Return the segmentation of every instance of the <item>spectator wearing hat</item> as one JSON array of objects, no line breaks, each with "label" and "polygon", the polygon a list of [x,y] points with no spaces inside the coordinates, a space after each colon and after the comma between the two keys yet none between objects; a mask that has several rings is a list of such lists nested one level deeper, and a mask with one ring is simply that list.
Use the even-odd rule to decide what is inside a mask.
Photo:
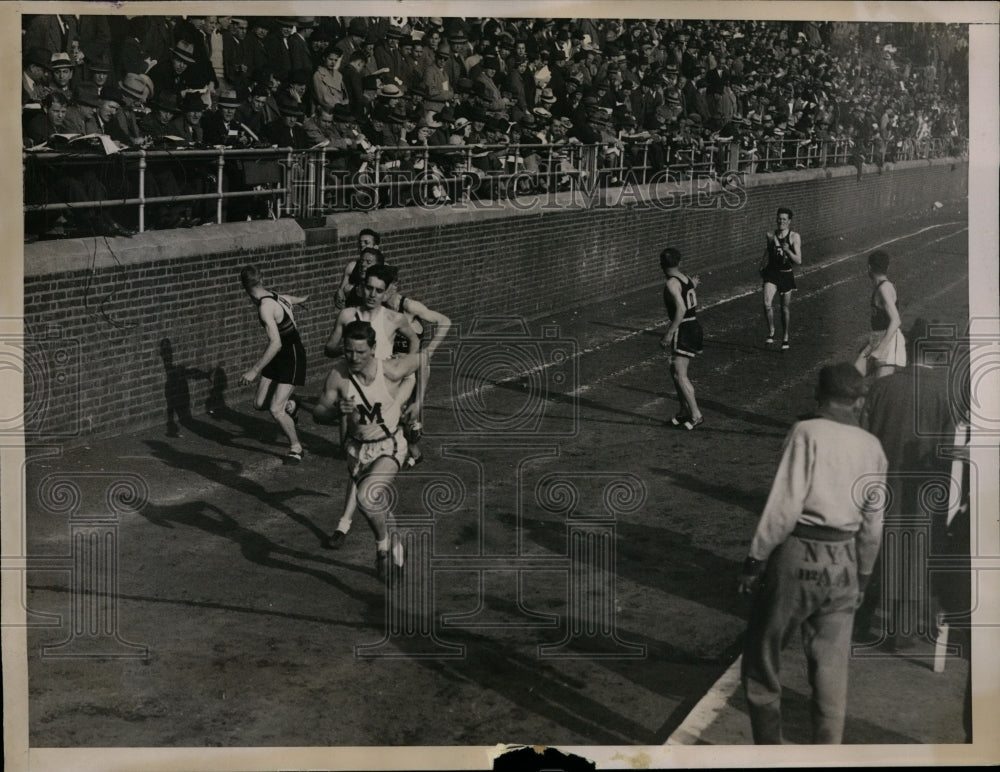
[{"label": "spectator wearing hat", "polygon": [[204,134],[201,123],[206,106],[199,93],[191,92],[183,96],[180,103],[180,111],[171,122],[171,133],[191,145],[204,145]]},{"label": "spectator wearing hat", "polygon": [[416,83],[422,80],[422,72],[417,70],[419,54],[422,48],[412,35],[406,35],[400,39],[399,44],[402,66],[399,77],[402,82],[398,85],[408,93]]},{"label": "spectator wearing hat", "polygon": [[188,74],[190,66],[195,62],[195,52],[194,45],[186,40],[179,40],[170,51],[169,58],[160,61],[150,69],[148,73],[153,82],[155,93],[170,91],[180,94],[187,90],[196,88],[194,77]]},{"label": "spectator wearing hat", "polygon": [[[110,54],[106,50],[101,52],[94,59],[86,61],[83,68],[84,80],[94,83],[100,87],[102,87],[110,80],[113,69]],[[144,73],[145,69],[135,71]]]},{"label": "spectator wearing hat", "polygon": [[345,36],[335,44],[336,48],[340,51],[344,58],[343,62],[345,66],[350,60],[349,58],[352,53],[361,46],[368,33],[368,25],[364,18],[360,17],[354,17],[349,22]]},{"label": "spectator wearing hat", "polygon": [[447,36],[447,40],[450,50],[450,55],[445,65],[445,70],[451,83],[455,83],[460,77],[473,77],[465,63],[469,52],[469,41],[465,30],[458,29],[450,32]]},{"label": "spectator wearing hat", "polygon": [[275,94],[275,99],[280,102],[285,96],[296,102],[302,107],[304,114],[312,114],[312,99],[309,89],[312,73],[309,69],[291,70],[286,81]]},{"label": "spectator wearing hat", "polygon": [[297,45],[292,39],[297,20],[292,17],[277,17],[264,40],[264,45],[267,55],[267,65],[281,82],[286,80],[293,68],[292,49]]},{"label": "spectator wearing hat", "polygon": [[313,70],[323,63],[324,51],[333,44],[334,39],[324,28],[317,25],[313,30],[307,41],[309,47]]},{"label": "spectator wearing hat", "polygon": [[[782,457],[739,578],[739,591],[753,599],[744,645],[741,678],[748,706],[753,737],[755,744],[782,744],[780,654],[795,630],[805,625],[809,632],[805,648],[811,694],[813,743],[840,744],[843,735],[853,615],[872,573],[882,537],[883,511],[887,497],[871,493],[885,483],[888,464],[879,439],[858,427],[857,417],[864,400],[864,381],[848,362],[821,368],[814,396],[818,404],[816,416],[795,423],[785,440]],[[854,495],[860,479],[872,480],[867,496]]]},{"label": "spectator wearing hat", "polygon": [[239,94],[245,94],[249,88],[249,77],[250,69],[247,62],[249,21],[246,17],[232,17],[228,28],[222,31],[221,35],[222,43],[222,63],[224,79],[229,86]]},{"label": "spectator wearing hat", "polygon": [[205,144],[213,146],[222,146],[231,148],[246,147],[252,143],[252,138],[246,127],[237,120],[236,113],[241,104],[235,90],[227,89],[219,92],[216,110],[207,111],[202,115],[201,123]]},{"label": "spectator wearing hat", "polygon": [[312,77],[312,96],[316,105],[330,109],[336,105],[349,103],[349,97],[345,86],[343,74],[340,70],[342,56],[339,50],[333,46],[329,46],[324,52],[322,64],[317,68]]},{"label": "spectator wearing hat", "polygon": [[308,42],[315,26],[315,17],[303,16],[296,19],[295,30],[288,39],[291,62],[291,71],[302,71],[311,72],[313,68],[312,51]]},{"label": "spectator wearing hat", "polygon": [[[548,57],[549,65],[549,77],[546,84],[552,91],[558,100],[565,99],[567,93],[566,82],[566,78],[568,74],[566,71],[569,61],[564,53],[559,50],[554,50]],[[536,85],[541,86],[536,77]]]},{"label": "spectator wearing hat", "polygon": [[116,132],[111,134],[112,137],[133,146],[143,146],[148,143],[148,137],[139,126],[139,121],[146,113],[145,104],[150,96],[150,86],[148,76],[132,73],[128,73],[119,84],[118,89],[122,101],[120,107],[115,116]]},{"label": "spectator wearing hat", "polygon": [[248,22],[249,31],[243,42],[243,58],[246,69],[246,84],[249,88],[254,73],[269,67],[269,57],[265,41],[269,33],[269,28],[264,17],[249,17]]},{"label": "spectator wearing hat", "polygon": [[302,127],[301,121],[304,116],[304,111],[302,105],[289,95],[285,94],[277,97],[278,106],[280,117],[266,125],[264,129],[264,138],[273,145],[280,147],[290,147],[294,149],[302,149],[310,147],[309,140]]},{"label": "spectator wearing hat", "polygon": [[26,105],[36,105],[32,110],[39,111],[42,100],[48,95],[49,89],[44,80],[48,72],[51,56],[46,50],[39,48],[25,50],[22,62],[22,108]]},{"label": "spectator wearing hat", "polygon": [[178,95],[174,92],[169,92],[156,93],[149,104],[150,110],[149,114],[142,118],[139,123],[140,131],[145,135],[153,138],[157,138],[170,133],[173,120],[179,112]]},{"label": "spectator wearing hat", "polygon": [[66,128],[68,132],[82,135],[99,133],[99,126],[96,120],[96,111],[101,105],[99,89],[94,84],[82,83],[75,87],[65,119]]},{"label": "spectator wearing hat", "polygon": [[496,57],[491,56],[484,58],[482,71],[478,79],[474,81],[478,87],[477,93],[483,101],[485,109],[489,112],[499,114],[504,113],[507,106],[494,79],[499,69],[499,61]]},{"label": "spectator wearing hat", "polygon": [[423,85],[428,93],[423,107],[428,110],[437,110],[441,109],[454,98],[453,84],[446,70],[446,66],[451,56],[451,51],[447,44],[442,44],[435,53],[435,60],[424,72]]},{"label": "spectator wearing hat", "polygon": [[382,70],[384,74],[383,81],[399,86],[406,84],[407,68],[404,63],[404,58],[399,44],[405,33],[403,28],[390,25],[387,30],[385,37],[376,44],[374,54],[377,69]]},{"label": "spectator wearing hat", "polygon": [[61,92],[64,96],[70,97],[73,91],[75,66],[69,54],[62,52],[51,54],[49,66],[51,81],[49,90]]},{"label": "spectator wearing hat", "polygon": [[174,33],[176,41],[190,43],[193,59],[185,73],[189,89],[202,90],[216,90],[219,86],[211,60],[211,36],[217,17],[199,16],[189,16],[188,19],[178,22],[175,27]]},{"label": "spectator wearing hat", "polygon": [[[90,201],[107,201],[109,194],[92,167],[84,165],[75,165],[61,169],[59,174],[50,174],[49,170],[26,162],[23,185],[25,204],[63,203],[75,205],[65,212],[25,212],[25,232],[35,237],[48,235],[65,236],[67,229],[57,224],[62,221],[80,235],[130,236],[134,232],[118,223],[104,207],[89,209],[74,204]],[[64,95],[54,92],[43,99],[43,112],[34,117],[25,136],[27,142],[50,141],[53,134],[69,133],[65,126],[65,116],[68,109]]]}]

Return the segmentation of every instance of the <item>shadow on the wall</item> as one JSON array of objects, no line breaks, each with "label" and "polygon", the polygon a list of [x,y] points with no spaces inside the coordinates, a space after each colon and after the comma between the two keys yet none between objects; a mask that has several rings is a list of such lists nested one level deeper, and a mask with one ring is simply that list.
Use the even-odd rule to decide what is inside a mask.
[{"label": "shadow on the wall", "polygon": [[[227,404],[226,398],[229,388],[228,375],[220,363],[208,370],[179,364],[174,361],[173,345],[169,338],[160,340],[159,353],[164,365],[164,395],[166,406],[166,437],[180,438],[182,428],[202,438],[224,445],[234,446],[267,454],[274,451],[238,440],[254,440],[272,444],[281,442],[281,431],[265,412],[259,417],[235,410]],[[306,432],[300,427],[298,433],[311,454],[343,458],[343,453],[338,444],[322,434]],[[208,380],[209,388],[204,405],[205,411],[213,420],[207,421],[193,415],[190,380]],[[229,423],[233,428],[223,428]]]}]

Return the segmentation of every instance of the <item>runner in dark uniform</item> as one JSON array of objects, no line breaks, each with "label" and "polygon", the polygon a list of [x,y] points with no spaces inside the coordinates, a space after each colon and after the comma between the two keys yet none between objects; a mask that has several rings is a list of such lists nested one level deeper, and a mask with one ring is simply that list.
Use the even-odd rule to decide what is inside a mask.
[{"label": "runner in dark uniform", "polygon": [[681,259],[679,251],[673,248],[665,248],[660,256],[661,267],[666,277],[664,300],[671,322],[661,340],[661,345],[670,349],[671,374],[680,404],[680,410],[671,421],[672,425],[691,430],[705,422],[696,401],[694,388],[688,377],[688,362],[702,351],[703,331],[696,317],[696,288],[700,282],[697,276],[688,277],[677,268]]},{"label": "runner in dark uniform", "polygon": [[789,229],[793,214],[790,209],[783,207],[777,210],[777,229],[767,234],[767,242],[763,265],[760,270],[763,286],[764,311],[768,327],[768,336],[765,343],[773,344],[775,332],[773,309],[773,300],[776,293],[781,296],[781,316],[783,332],[782,350],[789,350],[789,326],[791,293],[796,287],[793,272],[793,265],[802,265],[801,240],[799,234]]},{"label": "runner in dark uniform", "polygon": [[253,405],[258,410],[267,409],[289,440],[289,450],[286,460],[293,463],[301,462],[303,450],[295,427],[298,403],[291,397],[295,387],[305,384],[306,354],[292,315],[292,305],[304,303],[308,296],[286,296],[269,291],[263,286],[259,270],[249,265],[240,272],[240,279],[245,291],[257,307],[260,322],[267,332],[268,345],[264,353],[253,366],[241,376],[241,383],[249,384],[261,377]]}]

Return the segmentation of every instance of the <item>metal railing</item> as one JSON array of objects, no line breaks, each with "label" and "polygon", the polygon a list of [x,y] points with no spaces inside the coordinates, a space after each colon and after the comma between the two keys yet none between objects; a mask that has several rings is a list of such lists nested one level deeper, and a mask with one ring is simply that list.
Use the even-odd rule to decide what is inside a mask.
[{"label": "metal railing", "polygon": [[[210,220],[220,223],[227,219],[226,202],[242,199],[261,199],[267,203],[267,216],[316,216],[338,211],[412,205],[434,206],[456,201],[508,199],[526,195],[584,188],[588,191],[629,181],[643,184],[668,178],[680,181],[696,176],[720,176],[728,172],[755,174],[791,169],[817,168],[968,155],[968,139],[956,137],[878,141],[860,145],[849,139],[729,139],[665,141],[639,135],[604,144],[561,143],[369,147],[364,154],[325,149],[295,150],[290,148],[157,150],[124,151],[107,156],[92,153],[26,152],[24,156],[26,175],[38,172],[51,175],[53,165],[67,175],[90,175],[99,180],[114,176],[126,193],[82,200],[26,201],[25,212],[62,212],[75,210],[135,208],[138,231],[148,230],[150,207],[212,202]],[[170,195],[146,194],[164,174],[182,178]]]}]

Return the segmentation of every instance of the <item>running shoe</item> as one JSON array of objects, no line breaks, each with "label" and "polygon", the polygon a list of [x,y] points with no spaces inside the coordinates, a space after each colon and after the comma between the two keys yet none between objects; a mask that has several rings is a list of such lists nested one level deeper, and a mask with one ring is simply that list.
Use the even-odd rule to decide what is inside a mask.
[{"label": "running shoe", "polygon": [[688,414],[684,411],[680,411],[670,420],[671,426],[678,427],[685,423],[688,418]]},{"label": "running shoe", "polygon": [[790,345],[788,340],[784,340],[781,345],[781,350],[785,351],[790,349]]},{"label": "running shoe", "polygon": [[695,420],[695,419],[689,417],[684,421],[683,425],[686,430],[690,431],[703,424],[704,422],[704,417],[702,416]]}]

